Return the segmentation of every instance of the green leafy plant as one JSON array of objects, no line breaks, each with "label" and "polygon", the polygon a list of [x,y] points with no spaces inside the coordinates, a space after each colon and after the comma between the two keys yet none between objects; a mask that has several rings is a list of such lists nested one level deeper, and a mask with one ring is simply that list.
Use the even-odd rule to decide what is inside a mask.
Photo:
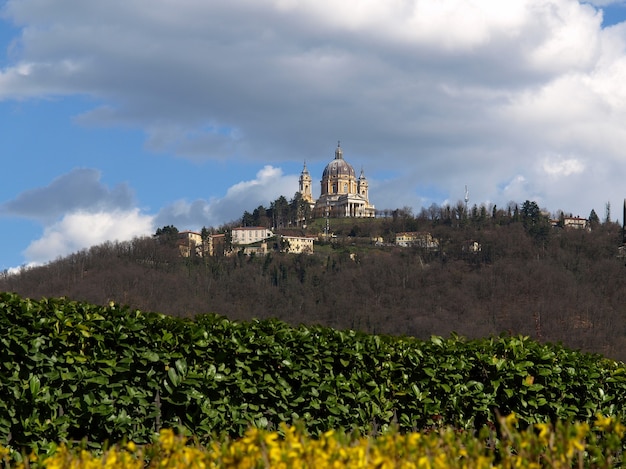
[{"label": "green leafy plant", "polygon": [[250,425],[267,429],[277,428],[281,422],[301,422],[312,435],[340,427],[365,433],[397,425],[401,431],[430,429],[450,425],[463,430],[494,424],[496,411],[504,415],[514,412],[522,425],[561,420],[588,421],[598,414],[623,418],[626,399],[626,376],[624,364],[550,344],[541,344],[524,337],[504,336],[472,341],[456,336],[421,341],[412,338],[369,335],[320,327],[291,327],[277,320],[234,322],[218,315],[204,315],[188,320],[123,308],[116,304],[103,307],[60,299],[27,300],[10,293],[0,293],[0,443],[16,448],[46,449],[60,443],[86,439],[90,446],[127,439],[140,444],[149,442],[161,427],[180,428],[201,438],[217,433],[240,437]]}]

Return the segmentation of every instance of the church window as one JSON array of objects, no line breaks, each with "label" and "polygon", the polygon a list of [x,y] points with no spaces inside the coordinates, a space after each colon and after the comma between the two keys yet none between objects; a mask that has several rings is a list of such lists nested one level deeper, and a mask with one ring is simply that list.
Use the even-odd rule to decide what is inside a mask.
[{"label": "church window", "polygon": [[348,193],[346,192],[348,192],[348,184],[346,183],[344,183],[344,192]]}]

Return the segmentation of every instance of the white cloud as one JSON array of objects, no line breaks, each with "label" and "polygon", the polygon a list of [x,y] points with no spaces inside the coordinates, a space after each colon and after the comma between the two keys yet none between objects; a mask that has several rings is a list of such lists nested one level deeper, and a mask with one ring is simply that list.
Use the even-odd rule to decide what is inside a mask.
[{"label": "white cloud", "polygon": [[179,200],[161,209],[155,220],[155,225],[160,227],[172,224],[180,229],[199,229],[204,226],[217,226],[241,217],[244,211],[252,211],[260,205],[268,207],[270,203],[282,195],[290,199],[295,193],[298,187],[298,176],[292,175],[284,175],[282,169],[268,165],[259,170],[254,179],[237,183],[230,187],[223,197],[207,200],[198,200],[191,202]]},{"label": "white cloud", "polygon": [[529,192],[528,187],[528,182],[524,176],[520,175],[517,175],[504,185],[501,193],[505,196],[504,200],[513,201],[519,201],[524,199],[524,194],[527,194]]},{"label": "white cloud", "polygon": [[259,171],[256,176],[256,179],[249,181],[243,181],[236,184],[229,188],[226,197],[229,198],[241,198],[242,195],[245,196],[252,190],[259,188],[265,188],[270,187],[280,180],[283,176],[282,169],[273,167],[271,165],[267,165]]},{"label": "white cloud", "polygon": [[575,158],[549,157],[543,161],[542,168],[545,173],[551,176],[558,177],[565,177],[576,174],[582,173],[585,169],[584,163]]},{"label": "white cloud", "polygon": [[601,14],[589,7],[582,6],[576,2],[567,1],[534,3],[532,17],[534,21],[540,21],[541,25],[536,31],[539,39],[528,52],[529,64],[541,70],[548,70],[559,74],[565,70],[585,70],[593,66],[600,52],[600,37],[598,33],[601,23]]},{"label": "white cloud", "polygon": [[41,238],[32,242],[23,253],[28,264],[42,264],[77,251],[108,241],[122,241],[131,239],[138,236],[150,235],[153,231],[153,217],[142,214],[138,209],[134,210],[91,213],[81,211],[67,214],[59,221],[46,227]]},{"label": "white cloud", "polygon": [[[152,234],[159,227],[172,224],[181,230],[188,229],[199,229],[204,226],[218,226],[241,216],[245,210],[251,211],[260,205],[269,206],[270,202],[282,195],[290,198],[298,188],[298,175],[284,175],[281,168],[267,165],[258,171],[254,179],[239,182],[230,187],[223,196],[205,200],[200,199],[192,202],[178,200],[164,207],[155,215],[143,213],[139,208],[127,206],[129,202],[125,197],[121,197],[123,203],[116,205],[111,202],[120,198],[115,195],[116,191],[110,191],[98,183],[100,173],[94,170],[77,170],[61,176],[46,187],[25,192],[3,207],[9,207],[8,214],[34,218],[40,221],[44,227],[42,236],[29,244],[24,253],[25,265],[38,265],[106,241],[121,241]],[[48,217],[43,216],[47,209],[54,216]],[[83,203],[77,204],[75,199],[83,199]]]}]

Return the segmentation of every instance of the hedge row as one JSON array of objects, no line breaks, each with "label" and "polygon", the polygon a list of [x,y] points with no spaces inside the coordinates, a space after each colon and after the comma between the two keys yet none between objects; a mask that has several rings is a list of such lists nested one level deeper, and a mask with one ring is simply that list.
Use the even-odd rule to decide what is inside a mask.
[{"label": "hedge row", "polygon": [[217,434],[241,436],[250,426],[271,429],[283,422],[301,422],[310,434],[318,435],[330,429],[343,428],[364,433],[396,424],[402,432],[451,425],[458,429],[477,428],[495,421],[494,412],[504,415],[514,412],[523,424],[557,420],[588,421],[598,414],[623,418],[626,399],[626,371],[625,364],[547,344],[540,344],[523,337],[497,337],[470,341],[456,336],[446,339],[434,336],[430,341],[362,334],[319,327],[291,327],[279,321],[233,322],[217,315],[201,315],[190,321],[128,309],[115,304],[103,307],[61,299],[27,300],[6,292],[0,295],[0,443],[14,447],[34,447],[85,439],[93,444],[124,439],[146,444],[161,427],[180,427],[197,436]]}]

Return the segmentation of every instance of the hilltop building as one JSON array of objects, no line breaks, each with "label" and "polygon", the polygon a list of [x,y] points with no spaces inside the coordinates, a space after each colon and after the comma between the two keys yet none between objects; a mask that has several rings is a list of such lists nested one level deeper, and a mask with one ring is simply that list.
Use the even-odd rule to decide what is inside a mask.
[{"label": "hilltop building", "polygon": [[564,228],[580,229],[585,230],[589,230],[589,223],[587,219],[579,217],[569,216],[571,217],[564,217],[563,224]]},{"label": "hilltop building", "polygon": [[177,245],[182,257],[198,257],[224,255],[225,245],[225,233],[215,234],[209,234],[203,239],[202,234],[197,232],[187,230],[178,233]]},{"label": "hilltop building", "polygon": [[369,188],[367,180],[362,169],[359,178],[356,177],[354,169],[343,157],[343,151],[339,142],[335,152],[335,158],[324,169],[321,181],[321,193],[318,199],[314,200],[312,194],[312,179],[305,163],[299,181],[299,191],[303,199],[309,203],[315,218],[329,217],[333,218],[348,217],[375,217],[375,207],[369,201]]},{"label": "hilltop building", "polygon": [[178,233],[177,245],[179,249],[181,256],[185,257],[189,257],[202,256],[203,252],[202,246],[203,246],[201,234],[196,232],[187,230]]},{"label": "hilltop building", "polygon": [[246,245],[261,242],[271,238],[275,234],[270,230],[263,227],[240,227],[232,229],[232,245]]},{"label": "hilltop building", "polygon": [[431,233],[425,232],[399,232],[401,233],[396,233],[395,244],[402,247],[409,247],[413,246],[430,250],[439,250],[439,240],[433,237]]},{"label": "hilltop building", "polygon": [[296,236],[282,235],[281,238],[282,251],[287,253],[300,254],[300,253],[307,254],[313,254],[314,248],[314,241],[315,237],[307,236]]},{"label": "hilltop building", "polygon": [[313,254],[313,247],[314,237],[307,236],[285,235],[280,235],[279,240],[271,241],[276,235],[270,230],[263,227],[240,227],[232,229],[231,233],[233,252],[243,251],[244,254],[249,255],[253,254],[258,255],[265,255],[272,250],[276,250],[280,249],[283,252],[296,254],[300,253]]},{"label": "hilltop building", "polygon": [[590,231],[591,230],[591,226],[588,219],[583,218],[579,217],[567,216],[563,216],[558,219],[554,219],[550,220],[550,224],[554,227],[560,227],[568,229],[578,229]]}]

